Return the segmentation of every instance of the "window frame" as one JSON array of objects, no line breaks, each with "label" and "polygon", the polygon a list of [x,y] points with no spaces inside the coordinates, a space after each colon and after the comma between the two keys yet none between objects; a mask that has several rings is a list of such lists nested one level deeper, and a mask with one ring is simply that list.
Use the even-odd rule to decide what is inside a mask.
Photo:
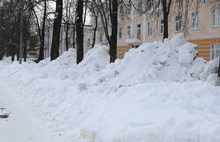
[{"label": "window frame", "polygon": [[[130,38],[131,32],[131,26],[127,26],[127,35],[126,33],[127,36],[125,37]],[[129,27],[129,28],[128,29],[128,27]]]},{"label": "window frame", "polygon": [[164,19],[163,19],[161,20],[160,21],[160,29],[159,33],[162,34],[164,33]]},{"label": "window frame", "polygon": [[[153,22],[147,22],[147,33],[148,37],[150,35],[152,35],[152,23]],[[150,27],[149,24],[149,23],[150,23]],[[151,31],[150,33],[148,32]]]},{"label": "window frame", "polygon": [[[192,21],[191,21],[191,28],[192,30],[198,30],[200,26],[199,22],[200,23],[200,12],[195,12],[191,14],[191,19]],[[198,20],[197,20],[197,25],[199,26],[196,28],[193,26],[196,25],[194,22],[196,21],[195,19],[196,19],[196,15],[198,18],[197,18]],[[196,13],[198,13],[196,14]],[[194,23],[194,24],[193,23]]]},{"label": "window frame", "polygon": [[153,0],[145,0],[145,9],[148,10],[154,9],[153,8]]},{"label": "window frame", "polygon": [[122,32],[123,28],[121,27],[119,27],[118,36],[119,39],[122,39]]},{"label": "window frame", "polygon": [[[214,8],[216,9],[212,9],[212,27],[219,27],[220,25],[220,8]],[[218,24],[217,22],[217,25],[214,25],[214,19],[217,20]],[[217,9],[218,11],[214,13],[214,11],[216,11]],[[215,16],[215,17],[214,18],[214,16]],[[217,17],[217,18],[216,19],[216,17]]]},{"label": "window frame", "polygon": [[[220,56],[220,43],[213,43],[215,44],[211,44],[211,50],[210,59],[213,60],[218,57]],[[217,49],[218,48],[214,49],[213,49],[215,45],[219,47],[219,56],[217,56],[217,51],[216,53]],[[214,55],[215,53],[215,57],[213,57],[213,52],[215,52]]]},{"label": "window frame", "polygon": [[[136,29],[137,39],[141,40],[141,24],[137,24]],[[140,35],[138,39],[138,30],[140,32],[139,35]]]},{"label": "window frame", "polygon": [[[175,17],[174,24],[175,28],[174,26],[175,29],[175,32],[180,32],[181,31],[182,21],[182,15],[179,15]],[[178,25],[178,30],[177,27],[177,23]],[[178,19],[177,20],[177,18],[178,18]]]},{"label": "window frame", "polygon": [[122,59],[122,50],[120,49],[118,49],[118,59]]},{"label": "window frame", "polygon": [[127,4],[127,13],[126,11],[127,15],[129,15],[131,14],[131,4]]},{"label": "window frame", "polygon": [[123,15],[124,13],[124,9],[123,5],[120,5],[119,8],[119,14]]},{"label": "window frame", "polygon": [[138,1],[137,4],[137,13],[142,13],[142,1]]}]

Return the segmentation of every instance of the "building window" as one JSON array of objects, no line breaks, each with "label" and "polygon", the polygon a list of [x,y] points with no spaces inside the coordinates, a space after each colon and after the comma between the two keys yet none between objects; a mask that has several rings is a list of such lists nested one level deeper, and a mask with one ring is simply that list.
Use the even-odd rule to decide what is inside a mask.
[{"label": "building window", "polygon": [[181,29],[182,16],[176,16],[175,19],[175,32],[179,32]]},{"label": "building window", "polygon": [[141,24],[138,24],[137,27],[137,39],[139,39],[140,41],[141,33]]},{"label": "building window", "polygon": [[218,26],[220,26],[220,8],[215,8],[217,9],[213,9],[212,14],[212,25],[213,27]]},{"label": "building window", "polygon": [[163,34],[164,32],[164,20],[161,20],[160,23],[160,34]]},{"label": "building window", "polygon": [[131,5],[129,3],[127,6],[127,14],[130,15],[131,13]]},{"label": "building window", "polygon": [[147,25],[148,25],[147,30],[147,35],[152,35],[152,22],[148,22]]},{"label": "building window", "polygon": [[139,1],[137,4],[137,12],[140,13],[142,12],[142,1]]},{"label": "building window", "polygon": [[103,34],[101,32],[100,35],[100,42],[104,41],[102,39]]},{"label": "building window", "polygon": [[119,11],[120,14],[123,14],[124,12],[123,5],[121,5]]},{"label": "building window", "polygon": [[211,51],[211,58],[212,60],[220,56],[220,43],[216,44],[212,44]]},{"label": "building window", "polygon": [[118,59],[121,59],[121,49],[119,49],[118,52]]},{"label": "building window", "polygon": [[196,13],[192,13],[192,29],[199,29],[199,12],[194,12]]},{"label": "building window", "polygon": [[131,27],[129,26],[127,26],[127,38],[130,38],[131,31]]},{"label": "building window", "polygon": [[146,10],[150,10],[153,9],[153,0],[146,0],[145,2],[145,6]]},{"label": "building window", "polygon": [[123,38],[122,37],[122,28],[119,28],[119,39]]}]

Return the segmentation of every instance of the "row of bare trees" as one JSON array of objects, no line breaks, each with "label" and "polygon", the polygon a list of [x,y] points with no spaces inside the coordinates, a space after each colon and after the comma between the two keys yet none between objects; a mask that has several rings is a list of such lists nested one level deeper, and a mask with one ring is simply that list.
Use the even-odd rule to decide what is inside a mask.
[{"label": "row of bare trees", "polygon": [[[8,2],[3,2],[4,5],[0,7],[0,54],[0,59],[2,59],[4,55],[8,56],[12,56],[12,60],[14,60],[14,56],[17,55],[17,61],[19,58],[19,35],[21,27],[20,26],[20,16],[21,10],[19,6],[18,7],[19,3],[18,1],[12,1],[12,0]],[[24,39],[24,53],[23,51],[24,60],[26,60],[27,43],[31,35],[31,25],[33,21],[32,20],[32,15],[28,13],[30,12],[31,13],[29,8],[30,4],[29,1],[27,1],[25,2],[23,24],[24,25],[22,31],[23,29]]]},{"label": "row of bare trees", "polygon": [[[23,54],[24,60],[26,60],[27,48],[26,50],[27,44],[30,44],[31,38],[30,40],[31,35],[38,34],[39,44],[39,54],[38,61],[44,60],[45,38],[45,34],[46,22],[49,17],[55,17],[51,18],[53,22],[53,37],[51,51],[51,60],[56,59],[59,55],[59,44],[60,34],[61,22],[64,21],[63,23],[67,25],[66,31],[66,35],[70,35],[68,34],[68,25],[71,23],[73,26],[75,17],[75,0],[66,0],[64,4],[66,7],[65,12],[65,16],[63,16],[63,0],[32,0],[24,1],[24,5],[22,9],[20,6],[20,0],[10,0],[8,1],[4,1],[0,7],[0,60],[4,56],[12,56],[12,60],[14,61],[14,56],[17,55],[17,61],[19,58],[19,45],[20,31],[24,32],[23,33]],[[23,11],[23,20],[24,22],[23,27],[20,26],[21,16],[20,16]],[[54,4],[52,3],[56,3],[56,10],[55,12],[52,7]],[[67,49],[69,48],[67,45]],[[68,36],[65,37],[69,38]]]},{"label": "row of bare trees", "polygon": [[[59,55],[59,50],[60,34],[61,25],[65,23],[66,50],[71,47],[69,45],[70,38],[72,38],[73,43],[72,47],[77,49],[77,63],[80,63],[83,59],[83,45],[84,27],[86,19],[87,12],[89,12],[95,20],[94,19],[93,26],[93,34],[92,47],[94,46],[96,37],[96,32],[98,25],[98,18],[100,18],[103,26],[105,36],[108,42],[110,49],[110,62],[114,62],[116,58],[117,44],[118,14],[118,10],[120,5],[124,5],[124,7],[128,9],[127,4],[131,5],[136,11],[139,8],[135,6],[135,1],[127,0],[90,0],[92,1],[84,0],[29,0],[25,1],[23,10],[24,16],[24,25],[23,29],[24,35],[23,39],[24,43],[23,46],[24,50],[24,58],[26,58],[26,49],[29,39],[32,34],[37,33],[40,43],[40,50],[38,60],[39,61],[43,60],[44,56],[45,42],[45,34],[46,20],[50,17],[54,17],[53,22],[53,31],[51,51],[51,60],[56,59]],[[4,6],[0,8],[0,59],[5,55],[14,57],[15,53],[19,59],[18,53],[19,37],[19,30],[21,27],[19,26],[21,9],[19,6],[19,1],[11,0],[4,3]],[[157,7],[162,6],[161,12],[163,16],[164,27],[163,38],[168,38],[168,23],[172,4],[177,2],[177,0],[141,0],[148,5],[152,5]],[[56,6],[55,11],[51,8],[54,2]],[[151,9],[146,9],[141,14],[147,13]],[[73,32],[72,37],[68,36],[70,35],[70,27]],[[183,2],[179,4],[181,8],[184,6]],[[183,0],[178,0],[178,2],[183,1]],[[76,40],[76,47],[75,44],[75,38]],[[74,36],[76,31],[76,37]],[[190,0],[185,0],[187,2]]]},{"label": "row of bare trees", "polygon": [[[4,3],[4,6],[0,8],[1,32],[0,38],[1,52],[1,58],[6,54],[13,57],[16,53],[18,59],[19,57],[18,51],[19,45],[19,32],[21,27],[24,35],[23,38],[23,48],[24,58],[26,59],[27,50],[25,48],[30,40],[30,35],[37,33],[39,41],[39,54],[38,61],[44,60],[45,40],[45,31],[47,19],[54,16],[53,23],[53,30],[51,51],[51,60],[55,59],[59,56],[59,52],[60,38],[60,31],[62,24],[65,24],[66,50],[68,50],[69,46],[69,32],[71,27],[73,32],[72,36],[73,40],[73,49],[75,46],[77,49],[77,63],[80,63],[83,59],[83,45],[84,27],[88,11],[96,13],[95,7],[99,1],[77,0],[38,0],[33,0],[25,1],[23,10],[24,20],[24,26],[20,27],[20,16],[21,12],[20,1],[11,0]],[[110,35],[107,31],[105,36],[108,36],[109,41],[110,45],[110,62],[114,62],[116,57],[117,37],[117,10],[118,4],[117,0],[110,0],[108,4],[111,16],[110,21],[113,28]],[[50,9],[53,2],[56,6],[55,11]],[[100,12],[105,13],[104,8]],[[96,40],[94,40],[92,45],[94,46]],[[76,40],[76,47],[75,45],[75,38]],[[76,38],[75,35],[75,31],[76,33]],[[11,59],[14,60],[14,58]]]}]

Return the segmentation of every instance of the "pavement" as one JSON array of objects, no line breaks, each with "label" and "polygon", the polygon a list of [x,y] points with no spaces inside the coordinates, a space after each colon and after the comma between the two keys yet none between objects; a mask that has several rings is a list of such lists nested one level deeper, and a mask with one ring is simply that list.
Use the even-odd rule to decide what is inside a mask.
[{"label": "pavement", "polygon": [[54,142],[53,137],[49,130],[36,116],[29,106],[21,101],[19,97],[19,91],[14,88],[13,88],[6,83],[6,78],[2,77],[0,77],[0,142]]}]

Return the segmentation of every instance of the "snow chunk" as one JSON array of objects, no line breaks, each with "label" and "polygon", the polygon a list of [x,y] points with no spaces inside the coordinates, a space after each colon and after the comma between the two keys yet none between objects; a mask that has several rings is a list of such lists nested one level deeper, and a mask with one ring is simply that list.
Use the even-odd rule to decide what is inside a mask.
[{"label": "snow chunk", "polygon": [[192,63],[193,59],[197,56],[198,52],[198,45],[197,45],[190,43],[187,42],[187,43],[180,47],[179,48],[179,56],[178,61],[183,64],[188,64]]}]

